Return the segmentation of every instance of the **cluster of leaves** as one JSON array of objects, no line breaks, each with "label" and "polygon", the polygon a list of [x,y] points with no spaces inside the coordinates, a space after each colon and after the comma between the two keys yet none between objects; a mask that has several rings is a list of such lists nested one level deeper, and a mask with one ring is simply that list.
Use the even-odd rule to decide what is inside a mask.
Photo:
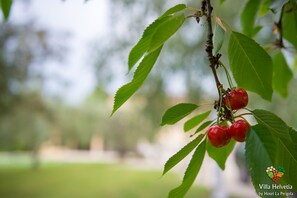
[{"label": "cluster of leaves", "polygon": [[[252,38],[264,27],[262,26],[258,26],[254,27],[257,17],[262,17],[272,13],[274,18],[278,18],[271,22],[271,23],[275,22],[275,26],[273,32],[279,36],[273,44],[274,49],[269,49],[273,67],[268,63],[269,57],[264,60],[259,60],[262,65],[268,65],[264,71],[268,72],[265,76],[267,77],[264,81],[269,83],[265,93],[264,90],[262,97],[266,99],[271,99],[272,93],[272,88],[284,97],[288,96],[287,89],[288,84],[293,77],[292,71],[287,63],[283,53],[280,49],[286,50],[290,52],[294,50],[296,54],[297,46],[297,2],[293,0],[283,0],[279,1],[267,0],[262,2],[249,0],[244,8],[242,12],[241,17],[242,32],[246,35]],[[283,43],[285,38],[286,44]],[[230,50],[229,55],[230,57]]]},{"label": "cluster of leaves", "polygon": [[132,81],[119,89],[116,94],[114,106],[112,114],[123,105],[142,85],[149,74],[155,63],[162,49],[163,45],[181,26],[185,22],[185,17],[184,13],[178,14],[177,13],[185,9],[187,7],[183,4],[175,6],[167,11],[161,16],[146,28],[141,38],[131,51],[129,55],[128,64],[129,72],[137,62],[142,58],[143,58],[139,64],[134,74]]},{"label": "cluster of leaves", "polygon": [[[273,91],[276,91],[284,97],[287,96],[287,87],[293,75],[284,55],[283,51],[293,47],[296,53],[297,47],[297,4],[294,0],[272,1],[274,0],[257,1],[249,0],[242,11],[241,18],[242,32],[233,31],[227,24],[217,16],[212,16],[215,20],[213,41],[215,54],[219,52],[224,41],[228,40],[228,57],[231,71],[238,86],[257,94],[266,100],[271,101]],[[264,109],[248,110],[258,123],[250,128],[246,142],[246,157],[252,181],[257,192],[261,191],[258,184],[272,182],[266,175],[265,168],[272,165],[280,165],[290,172],[283,177],[282,181],[293,186],[293,190],[297,190],[297,182],[294,177],[297,173],[297,132],[289,126],[276,115]],[[128,67],[130,71],[136,63],[140,62],[134,74],[132,81],[119,89],[116,94],[112,114],[122,106],[142,85],[153,67],[161,51],[164,44],[182,25],[188,17],[185,16],[186,11],[196,11],[192,16],[199,20],[201,16],[201,11],[197,9],[188,7],[182,3],[169,9],[162,15],[146,28],[141,38],[129,54]],[[204,129],[213,124],[214,120],[203,121],[210,116],[211,110],[198,114],[184,122],[184,132],[197,128],[192,135],[194,139],[169,159],[165,165],[163,175],[182,160],[194,150],[191,160],[186,171],[181,185],[171,191],[168,197],[183,197],[192,185],[199,171],[206,153],[217,162],[221,169],[225,169],[225,163],[235,144],[234,140],[224,148],[214,148],[207,139]],[[254,25],[258,16],[269,15],[278,16],[279,21],[275,23],[276,41],[273,45],[274,51],[263,49],[253,38],[263,27]],[[189,115],[197,109],[199,105],[188,103],[180,103],[167,110],[163,116],[161,125],[172,125]],[[224,0],[219,0],[222,4]]]}]

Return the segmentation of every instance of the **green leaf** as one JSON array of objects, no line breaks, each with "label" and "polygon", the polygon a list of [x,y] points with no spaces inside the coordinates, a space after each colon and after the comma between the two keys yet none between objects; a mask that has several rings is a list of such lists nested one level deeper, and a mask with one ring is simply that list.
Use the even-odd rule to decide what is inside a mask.
[{"label": "green leaf", "polygon": [[223,170],[225,169],[225,163],[228,157],[232,151],[234,147],[236,142],[232,139],[229,144],[223,147],[217,148],[213,146],[212,145],[208,140],[207,142],[207,146],[206,146],[208,154],[212,159],[216,161],[220,168]]},{"label": "green leaf", "polygon": [[253,30],[252,37],[256,35],[263,27],[264,26],[256,26]]},{"label": "green leaf", "polygon": [[[262,173],[260,171],[261,167],[266,168],[269,166],[280,166],[284,167],[286,174],[281,178],[280,182],[287,184],[291,184],[296,191],[297,187],[297,183],[296,179],[297,169],[296,170],[297,164],[297,153],[296,148],[292,141],[285,140],[274,135],[273,131],[267,127],[261,124],[259,124],[251,128],[254,129],[250,132],[257,138],[247,138],[247,146],[249,145],[251,146],[246,148],[246,154],[250,156],[254,154],[254,158],[258,158],[261,163],[265,161],[265,158],[269,160],[266,165],[256,165],[253,170],[254,174],[251,174],[253,180],[256,185],[262,182],[262,183],[266,182],[265,178],[261,178]],[[258,162],[253,162],[252,163],[253,159],[247,161],[248,164],[255,163],[260,163]],[[272,184],[272,181],[268,181],[268,184]]]},{"label": "green leaf", "polygon": [[159,17],[160,18],[174,14],[183,10],[186,9],[186,5],[184,4],[179,4],[167,10],[164,14]]},{"label": "green leaf", "polygon": [[184,131],[186,132],[190,130],[198,125],[205,119],[208,117],[211,111],[206,111],[208,112],[205,112],[201,114],[197,115],[194,117],[190,119],[186,122],[185,121],[184,127]]},{"label": "green leaf", "polygon": [[243,33],[251,37],[255,35],[253,35],[254,25],[255,21],[257,12],[259,8],[260,2],[261,1],[255,0],[249,0],[245,6],[243,12],[242,10],[241,19],[241,24],[243,31]]},{"label": "green leaf", "polygon": [[[290,175],[286,175],[284,178],[287,182],[294,186],[295,190],[297,189],[297,182],[295,178],[291,176],[291,174],[296,175],[297,173],[297,145],[295,141],[296,139],[296,131],[290,127],[287,126],[285,122],[278,117],[272,113],[264,110],[255,110],[251,112],[255,115],[254,116],[262,128],[263,133],[268,133],[268,135],[274,138],[275,143],[273,143],[273,148],[271,147],[267,148],[267,152],[269,152],[270,157],[273,161],[275,165],[276,164],[283,166],[286,170],[290,170]],[[264,138],[263,137],[263,142],[270,141]]]},{"label": "green leaf", "polygon": [[277,138],[276,143],[276,148],[271,155],[275,155],[275,164],[278,164],[283,167],[286,171],[287,169],[287,173],[283,178],[287,183],[292,185],[294,190],[297,190],[297,182],[296,178],[297,172],[297,154],[296,145],[295,145],[291,142],[289,142],[279,138]]},{"label": "green leaf", "polygon": [[293,142],[293,143],[297,145],[297,131],[292,128],[289,128],[289,133],[291,138]]},{"label": "green leaf", "polygon": [[252,111],[252,113],[259,124],[260,124],[266,127],[270,130],[273,135],[284,139],[291,140],[289,133],[289,129],[285,122],[280,118],[274,114],[268,111],[259,109],[255,109],[257,110]]},{"label": "green leaf", "polygon": [[168,198],[179,198],[184,197],[184,196],[192,185],[196,178],[200,169],[205,155],[206,147],[206,141],[203,141],[197,148],[195,151],[189,164],[183,178],[182,184],[176,188],[170,191]]},{"label": "green leaf", "polygon": [[297,51],[297,5],[295,2],[291,1],[285,5],[285,7],[283,19],[283,37],[291,43],[295,48]]},{"label": "green leaf", "polygon": [[273,58],[273,88],[277,91],[284,97],[286,97],[288,94],[287,88],[289,83],[293,77],[293,74],[291,70],[287,64],[285,59],[282,53],[280,52],[278,52]]},{"label": "green leaf", "polygon": [[128,60],[128,66],[129,72],[133,67],[141,58],[148,50],[151,44],[152,37],[159,26],[164,22],[172,18],[172,16],[169,16],[175,14],[175,13],[183,10],[187,7],[186,6],[185,4],[179,4],[169,9],[162,15],[152,23],[145,29],[141,38],[138,42],[132,49],[130,52]]},{"label": "green leaf", "polygon": [[168,109],[165,113],[162,118],[161,126],[166,125],[164,124],[168,124],[170,125],[174,124],[180,120],[188,115],[198,107],[196,104],[186,103],[180,103]]},{"label": "green leaf", "polygon": [[290,139],[290,134],[293,133],[295,134],[296,131],[292,128],[287,125],[283,120],[273,113],[266,110],[260,109],[256,109],[252,111],[251,111],[258,123],[266,127],[270,130],[273,135],[274,136],[292,141],[291,137]]},{"label": "green leaf", "polygon": [[185,20],[185,18],[184,14],[179,14],[181,15],[174,16],[167,20],[158,27],[152,38],[150,47],[148,51],[149,52],[151,52],[157,49],[167,41],[177,30],[181,27]]},{"label": "green leaf", "polygon": [[220,25],[216,22],[214,28],[214,35],[213,39],[214,45],[214,54],[218,53],[222,46],[224,40],[224,36],[225,32]]},{"label": "green leaf", "polygon": [[166,173],[176,165],[182,160],[191,152],[193,151],[201,141],[204,136],[205,135],[200,135],[197,137],[185,146],[179,151],[170,158],[169,159],[164,166],[163,174],[162,175],[166,174]]},{"label": "green leaf", "polygon": [[207,121],[200,125],[197,130],[196,130],[194,134],[195,134],[201,131],[210,125],[213,121],[211,120],[209,121]]},{"label": "green leaf", "polygon": [[138,42],[132,49],[130,52],[128,60],[128,64],[129,72],[133,67],[141,58],[148,50],[151,44],[151,41],[152,37],[156,30],[160,25],[161,24],[171,18],[172,17],[164,17],[161,19],[157,19],[145,29],[143,34],[141,38]]},{"label": "green leaf", "polygon": [[133,77],[132,81],[123,86],[116,92],[112,114],[126,102],[136,91],[140,88],[147,77],[156,61],[161,51],[162,47],[162,45],[159,49],[151,53],[148,53],[143,59],[136,70]]},{"label": "green leaf", "polygon": [[11,0],[1,0],[1,2],[0,2],[4,18],[6,20],[8,19],[10,12],[13,1]]},{"label": "green leaf", "polygon": [[232,32],[229,42],[228,51],[229,58],[229,62],[234,78],[239,86],[258,94],[263,98],[267,100],[271,100],[272,96],[272,62],[271,58],[263,48],[253,40],[246,36],[240,33],[236,32]]},{"label": "green leaf", "polygon": [[261,16],[263,16],[269,13],[270,9],[270,5],[272,1],[273,0],[265,0],[263,1],[262,1],[259,12],[260,17]]},{"label": "green leaf", "polygon": [[[266,184],[271,185],[274,183],[268,176],[266,172],[267,167],[281,165],[279,164],[275,164],[272,158],[270,157],[269,150],[275,150],[275,142],[271,134],[266,131],[265,127],[259,125],[255,125],[257,126],[253,126],[247,135],[245,151],[246,159],[250,176],[251,176],[252,182],[257,193],[262,193],[263,196],[265,191],[272,192],[278,190],[276,189],[271,190],[260,188],[262,184]],[[261,197],[267,197],[266,195]]]}]

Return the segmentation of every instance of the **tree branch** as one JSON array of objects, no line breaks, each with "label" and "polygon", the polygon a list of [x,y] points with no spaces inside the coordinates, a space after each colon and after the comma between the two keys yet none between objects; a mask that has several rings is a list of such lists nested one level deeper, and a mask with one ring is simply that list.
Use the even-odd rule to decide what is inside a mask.
[{"label": "tree branch", "polygon": [[207,52],[209,63],[210,61],[210,66],[215,80],[219,95],[220,95],[220,88],[222,85],[219,80],[216,70],[216,68],[219,62],[220,54],[217,54],[215,57],[213,54],[213,34],[211,18],[212,10],[213,9],[211,5],[210,0],[203,0],[202,3],[202,12],[206,17],[206,19],[208,27],[208,34],[206,43],[206,47],[205,51]]},{"label": "tree branch", "polygon": [[216,83],[217,90],[219,95],[219,99],[215,102],[214,108],[217,110],[218,114],[217,123],[221,121],[228,120],[232,122],[234,121],[232,110],[228,109],[223,102],[223,98],[225,94],[225,91],[220,81],[219,80],[216,69],[218,68],[219,64],[219,60],[221,56],[219,53],[215,55],[213,53],[213,36],[212,23],[212,19],[211,21],[213,7],[211,5],[210,0],[202,0],[202,5],[201,7],[202,13],[206,18],[208,29],[208,34],[205,48],[213,75]]}]

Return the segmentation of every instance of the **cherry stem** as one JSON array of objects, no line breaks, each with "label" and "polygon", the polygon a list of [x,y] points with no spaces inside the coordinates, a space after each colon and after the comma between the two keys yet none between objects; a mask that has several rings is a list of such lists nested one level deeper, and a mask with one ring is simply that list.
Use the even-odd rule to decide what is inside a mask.
[{"label": "cherry stem", "polygon": [[251,110],[247,108],[242,108],[244,109],[251,113],[251,115],[254,115]]},{"label": "cherry stem", "polygon": [[219,104],[218,113],[217,120],[217,124],[219,124],[219,119],[221,115],[222,105],[222,98],[223,100],[222,92],[223,90],[221,89],[223,89],[221,85],[219,88]]},{"label": "cherry stem", "polygon": [[245,113],[241,114],[235,117],[235,118],[240,117],[246,115],[254,115],[251,113]]},{"label": "cherry stem", "polygon": [[236,116],[236,118],[240,117],[241,118],[247,122],[248,122],[244,117],[240,116]]},{"label": "cherry stem", "polygon": [[221,61],[220,64],[223,68],[225,72],[227,77],[228,83],[231,89],[233,86],[233,85],[231,77],[227,69],[223,63]]}]

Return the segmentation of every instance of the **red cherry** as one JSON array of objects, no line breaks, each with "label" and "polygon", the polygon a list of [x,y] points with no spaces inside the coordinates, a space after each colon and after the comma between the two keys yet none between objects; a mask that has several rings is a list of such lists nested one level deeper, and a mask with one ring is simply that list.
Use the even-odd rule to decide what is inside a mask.
[{"label": "red cherry", "polygon": [[249,123],[247,121],[243,120],[237,120],[239,121],[235,121],[231,126],[229,130],[229,132],[230,136],[234,138],[236,141],[240,142],[244,142],[246,138],[246,135],[249,129]]},{"label": "red cherry", "polygon": [[219,126],[215,125],[215,126],[210,127],[208,131],[208,138],[211,144],[215,147],[221,147],[228,144],[230,141],[231,137],[229,133],[229,128],[226,126]]},{"label": "red cherry", "polygon": [[230,105],[233,110],[237,110],[246,107],[248,103],[248,95],[247,93],[244,89],[240,88],[236,89],[238,90],[231,90],[224,98],[224,102],[226,106],[230,108]]}]

